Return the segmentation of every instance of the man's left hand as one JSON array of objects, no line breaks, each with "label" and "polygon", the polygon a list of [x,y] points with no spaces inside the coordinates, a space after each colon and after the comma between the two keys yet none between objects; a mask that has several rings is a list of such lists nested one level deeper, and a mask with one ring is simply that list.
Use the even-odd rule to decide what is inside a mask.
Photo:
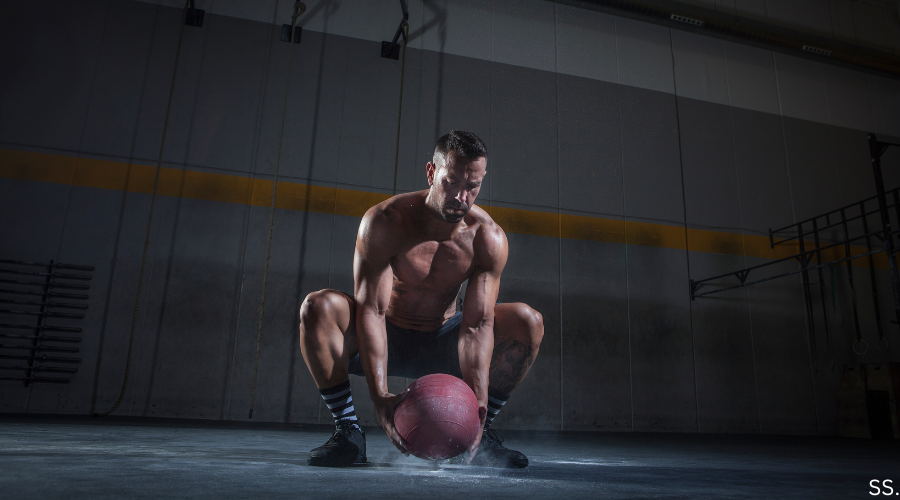
[{"label": "man's left hand", "polygon": [[468,449],[467,458],[464,463],[468,466],[473,461],[476,454],[482,438],[486,421],[487,409],[486,405],[479,407],[479,417],[480,423],[478,435],[473,443]]}]

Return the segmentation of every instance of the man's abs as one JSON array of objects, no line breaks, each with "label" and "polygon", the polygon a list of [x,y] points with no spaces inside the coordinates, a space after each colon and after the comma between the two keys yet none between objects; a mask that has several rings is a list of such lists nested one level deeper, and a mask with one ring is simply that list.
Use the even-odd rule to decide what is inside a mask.
[{"label": "man's abs", "polygon": [[438,292],[431,290],[415,290],[405,286],[400,282],[395,280],[386,316],[391,323],[402,328],[423,331],[432,331],[437,329],[456,312],[456,300],[459,290],[459,286],[447,291]]}]

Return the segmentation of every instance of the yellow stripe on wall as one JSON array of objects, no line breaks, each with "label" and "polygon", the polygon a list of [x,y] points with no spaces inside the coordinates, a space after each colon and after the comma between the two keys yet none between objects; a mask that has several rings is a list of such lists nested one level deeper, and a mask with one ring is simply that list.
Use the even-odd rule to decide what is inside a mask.
[{"label": "yellow stripe on wall", "polygon": [[[768,237],[689,228],[681,226],[490,206],[482,206],[505,231],[514,233],[695,251],[773,259],[788,257],[798,252],[797,245],[781,245],[772,250]],[[141,193],[152,193],[156,168],[151,166],[121,162],[6,149],[0,149],[0,177]],[[260,206],[270,206],[273,181],[219,173],[212,173],[164,167],[160,169],[159,195]],[[283,209],[362,217],[368,208],[390,197],[385,194],[280,181],[275,207]],[[823,252],[823,260],[839,259],[844,256],[843,248]],[[883,253],[875,256],[877,268],[887,269],[887,257]],[[852,247],[851,252],[856,255],[866,252],[863,247]],[[867,265],[861,258],[853,264]]]},{"label": "yellow stripe on wall", "polygon": [[[138,164],[5,149],[0,149],[0,177],[150,194],[153,189],[156,167]],[[160,171],[158,195],[261,206],[270,206],[274,181],[226,174],[203,172],[162,167]],[[323,213],[362,217],[368,208],[388,198],[385,194],[280,181],[275,207],[291,210],[304,210]]]}]

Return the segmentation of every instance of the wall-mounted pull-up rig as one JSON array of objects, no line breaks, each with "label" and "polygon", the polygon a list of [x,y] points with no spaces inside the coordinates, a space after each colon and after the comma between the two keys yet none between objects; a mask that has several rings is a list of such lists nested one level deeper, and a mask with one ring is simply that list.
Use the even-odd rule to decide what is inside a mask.
[{"label": "wall-mounted pull-up rig", "polygon": [[83,329],[76,324],[85,317],[82,311],[89,307],[84,303],[88,298],[89,283],[94,267],[90,266],[57,263],[52,260],[48,263],[27,262],[11,260],[0,260],[0,380],[22,381],[26,387],[33,383],[68,383],[82,359],[74,355],[79,353],[80,335]]},{"label": "wall-mounted pull-up rig", "polygon": [[[799,274],[802,280],[805,310],[811,359],[815,367],[815,333],[810,273],[816,271],[819,284],[823,315],[827,309],[825,283],[822,270],[827,267],[831,272],[833,282],[834,270],[837,265],[845,265],[851,298],[851,303],[856,339],[852,346],[854,352],[860,356],[868,352],[868,344],[862,339],[853,270],[851,261],[861,258],[867,259],[875,317],[879,339],[877,345],[880,352],[887,352],[890,346],[882,328],[875,269],[875,255],[883,252],[886,256],[890,273],[894,302],[894,324],[900,325],[900,277],[895,255],[900,247],[894,239],[900,231],[892,229],[891,209],[900,224],[900,188],[885,191],[881,167],[881,157],[889,146],[900,146],[898,143],[879,141],[874,134],[869,134],[868,139],[876,191],[876,195],[776,230],[769,230],[770,246],[773,250],[778,245],[795,245],[799,251],[793,255],[736,271],[700,280],[690,280],[690,292],[692,300],[702,297]],[[793,271],[765,274],[767,270],[787,261],[798,261],[799,268]],[[829,352],[831,351],[828,321],[824,325]],[[877,216],[878,224],[870,224],[869,216]],[[736,278],[738,283],[721,283]],[[751,279],[751,274],[763,276]],[[880,244],[873,245],[873,238]]]}]

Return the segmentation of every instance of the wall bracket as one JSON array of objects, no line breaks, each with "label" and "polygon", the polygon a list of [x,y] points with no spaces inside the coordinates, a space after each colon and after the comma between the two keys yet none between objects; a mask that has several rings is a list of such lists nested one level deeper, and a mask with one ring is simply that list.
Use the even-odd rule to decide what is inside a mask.
[{"label": "wall bracket", "polygon": [[185,12],[185,19],[184,24],[188,26],[202,27],[205,15],[205,11],[201,9],[196,9],[194,1],[190,0],[189,4]]},{"label": "wall bracket", "polygon": [[[281,42],[291,42],[291,25],[287,24],[283,24],[281,34]],[[302,27],[298,26],[294,27],[293,43],[297,44],[301,43]]]}]

